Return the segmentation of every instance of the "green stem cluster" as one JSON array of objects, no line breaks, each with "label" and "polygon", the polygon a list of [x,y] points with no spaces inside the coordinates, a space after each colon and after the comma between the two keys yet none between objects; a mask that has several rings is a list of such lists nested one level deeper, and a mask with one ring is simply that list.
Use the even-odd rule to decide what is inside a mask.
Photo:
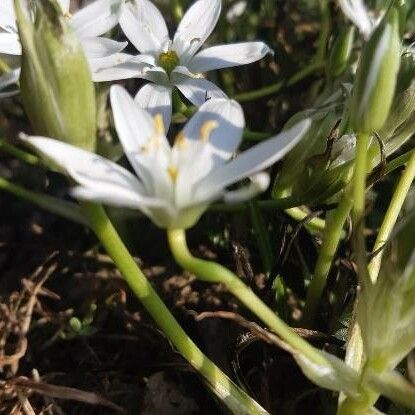
[{"label": "green stem cluster", "polygon": [[82,207],[91,227],[125,279],[134,294],[140,301],[166,336],[183,356],[200,374],[219,398],[228,408],[232,413],[248,415],[268,414],[263,408],[236,385],[210,360],[206,357],[184,331],[160,298],[127,250],[112,224],[101,206],[93,203],[83,203]]}]

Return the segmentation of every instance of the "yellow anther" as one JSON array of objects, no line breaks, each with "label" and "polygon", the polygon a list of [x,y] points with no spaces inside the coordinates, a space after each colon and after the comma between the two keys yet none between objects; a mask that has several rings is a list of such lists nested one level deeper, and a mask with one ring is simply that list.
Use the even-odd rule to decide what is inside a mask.
[{"label": "yellow anther", "polygon": [[155,128],[156,132],[156,134],[160,136],[160,135],[164,136],[165,134],[165,128],[163,118],[161,114],[156,114],[153,119],[154,121]]},{"label": "yellow anther", "polygon": [[213,120],[209,120],[209,121],[204,122],[200,128],[200,134],[199,132],[200,140],[205,143],[209,141],[210,136],[213,130],[215,130],[219,125],[217,121]]},{"label": "yellow anther", "polygon": [[186,137],[185,136],[182,130],[180,133],[178,133],[175,139],[175,147],[176,145],[178,149],[183,149],[186,147],[187,143]]},{"label": "yellow anther", "polygon": [[178,174],[178,169],[174,166],[170,165],[167,169],[167,171],[171,178],[173,182],[175,182]]}]

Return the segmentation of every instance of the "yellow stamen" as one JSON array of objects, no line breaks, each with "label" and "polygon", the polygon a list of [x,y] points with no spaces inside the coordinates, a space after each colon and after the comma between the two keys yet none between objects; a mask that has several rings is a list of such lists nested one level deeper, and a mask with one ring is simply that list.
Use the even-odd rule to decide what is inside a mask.
[{"label": "yellow stamen", "polygon": [[174,166],[170,165],[167,169],[167,171],[169,174],[173,182],[175,182],[177,178],[178,173],[178,169]]},{"label": "yellow stamen", "polygon": [[178,133],[175,139],[175,147],[176,145],[178,149],[184,149],[187,145],[187,141],[185,136],[182,130],[180,133]]},{"label": "yellow stamen", "polygon": [[219,125],[217,121],[213,120],[209,120],[209,121],[204,122],[200,128],[200,134],[199,132],[200,140],[205,143],[208,142],[213,130],[215,130]]},{"label": "yellow stamen", "polygon": [[165,128],[163,120],[162,114],[157,114],[153,117],[156,133],[158,135],[165,135]]}]

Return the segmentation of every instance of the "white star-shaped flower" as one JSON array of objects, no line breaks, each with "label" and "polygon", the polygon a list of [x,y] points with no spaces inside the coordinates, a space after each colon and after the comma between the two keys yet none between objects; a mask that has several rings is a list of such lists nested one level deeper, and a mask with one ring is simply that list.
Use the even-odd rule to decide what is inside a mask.
[{"label": "white star-shaped flower", "polygon": [[[97,155],[53,139],[41,137],[22,137],[72,178],[79,185],[72,189],[72,194],[79,199],[102,202],[107,204],[138,209],[151,218],[155,224],[163,228],[187,228],[193,226],[212,201],[221,198],[229,202],[237,202],[251,198],[269,186],[269,175],[262,171],[280,159],[300,141],[310,127],[310,120],[306,119],[278,135],[251,148],[232,159],[240,143],[245,122],[242,109],[237,102],[226,98],[214,99],[205,102],[178,135],[173,146],[169,144],[165,134],[162,116],[158,114],[153,117],[136,103],[121,86],[112,86],[111,91],[111,101],[116,128],[125,153],[137,176],[115,163]],[[250,183],[235,190],[225,190],[230,186],[250,177]]]},{"label": "white star-shaped flower", "polygon": [[209,71],[252,63],[262,58],[272,50],[263,42],[247,42],[214,46],[199,51],[215,27],[221,13],[221,0],[196,0],[183,17],[172,40],[170,39],[166,23],[160,12],[150,0],[134,0],[123,5],[120,24],[126,36],[141,54],[132,59],[131,65],[140,65],[141,73],[137,76],[152,82],[140,89],[136,97],[137,101],[145,108],[154,113],[162,112],[166,123],[170,121],[171,113],[172,88],[177,87],[186,98],[196,106],[200,106],[209,98],[215,98],[226,97],[225,93],[213,83],[205,79],[202,74]]},{"label": "white star-shaped flower", "polygon": [[[116,66],[130,57],[120,52],[127,46],[127,42],[119,42],[101,36],[117,25],[124,0],[97,0],[70,16],[69,10],[70,0],[58,0],[64,14],[68,17],[68,22],[78,37],[89,63],[94,81],[109,81],[124,78],[124,71]],[[1,0],[0,5],[0,54],[20,56],[22,52],[16,21],[13,0]],[[0,77],[0,90],[16,82],[19,76],[19,68],[15,67],[11,72]],[[101,74],[98,78],[97,73],[105,67],[105,78]],[[4,97],[19,91],[4,93]]]}]

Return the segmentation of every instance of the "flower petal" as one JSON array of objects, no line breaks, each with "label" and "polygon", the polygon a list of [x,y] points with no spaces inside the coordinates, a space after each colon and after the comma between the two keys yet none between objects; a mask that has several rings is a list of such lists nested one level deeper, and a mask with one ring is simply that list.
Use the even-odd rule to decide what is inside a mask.
[{"label": "flower petal", "polygon": [[268,173],[264,172],[260,172],[250,177],[250,183],[236,190],[225,192],[223,198],[226,203],[238,203],[246,201],[251,199],[263,192],[269,187],[270,181],[270,177]]},{"label": "flower petal", "polygon": [[18,35],[13,33],[0,33],[0,53],[2,53],[12,55],[20,55],[22,54],[22,50]]},{"label": "flower petal", "polygon": [[134,0],[133,4],[125,4],[122,8],[122,14],[120,20],[120,24],[126,36],[137,49],[139,52],[150,54],[157,56],[163,51],[164,46],[168,44],[169,40],[168,32],[166,24],[160,12],[154,4],[148,0]]},{"label": "flower petal", "polygon": [[368,39],[375,26],[363,1],[364,0],[339,0],[339,4],[344,14],[348,18],[356,25],[363,36]]},{"label": "flower petal", "polygon": [[267,168],[279,160],[295,146],[302,138],[310,127],[311,123],[310,119],[305,119],[291,128],[264,142],[253,147],[237,156],[236,158],[225,165],[216,169],[208,176],[197,184],[197,189],[194,196],[196,200],[204,200],[209,198],[211,194],[215,194],[221,191],[228,186],[237,182],[246,177],[251,176]]},{"label": "flower petal", "polygon": [[13,0],[1,0],[0,5],[0,27],[8,32],[13,33],[17,32],[16,18],[14,8]]},{"label": "flower petal", "polygon": [[[189,121],[183,129],[183,135],[188,139],[196,141],[204,141],[214,155],[218,162],[223,162],[231,157],[240,144],[245,121],[243,111],[241,107],[236,101],[224,98],[207,100]],[[208,137],[202,137],[203,133],[203,126],[212,121],[217,125],[209,132]]]},{"label": "flower petal", "polygon": [[134,56],[123,53],[119,53],[101,58],[90,58],[88,61],[95,82],[100,82],[134,78],[143,78],[143,71],[149,67],[148,60],[148,55],[144,55]]},{"label": "flower petal", "polygon": [[122,51],[128,44],[128,42],[118,42],[111,39],[100,37],[88,37],[86,38],[82,38],[80,42],[83,48],[85,54],[88,59],[95,58],[101,58],[116,54]]},{"label": "flower petal", "polygon": [[218,69],[231,67],[253,63],[261,59],[269,53],[272,53],[271,49],[263,42],[243,42],[245,43],[240,43],[216,46],[205,49],[195,55],[187,65],[188,69],[192,72],[196,73],[200,73]]},{"label": "flower petal", "polygon": [[[125,153],[132,166],[140,177],[147,183],[149,178],[146,172],[142,172],[142,164],[140,160],[140,155],[147,156],[154,153],[167,154],[170,152],[170,147],[166,137],[157,135],[154,121],[150,114],[140,107],[132,98],[125,89],[116,85],[111,87],[110,96],[114,119],[117,132]],[[156,149],[157,151],[142,151],[147,145],[156,135],[159,141]]]},{"label": "flower petal", "polygon": [[[74,146],[53,139],[41,137],[28,137],[26,136],[21,138],[29,144],[34,147],[37,151],[57,165],[61,170],[69,175],[84,188],[91,190],[91,193],[100,194],[100,201],[109,201],[116,198],[120,198],[130,207],[136,203],[135,207],[140,208],[140,203],[160,205],[160,201],[156,201],[146,197],[144,188],[137,178],[127,170],[117,164],[98,155],[78,148]],[[84,198],[88,199],[87,194],[84,193]],[[91,194],[91,200],[95,200],[93,196]],[[126,203],[129,200],[131,204]]]},{"label": "flower petal", "polygon": [[153,116],[157,114],[162,114],[164,125],[166,132],[169,128],[172,114],[172,89],[161,85],[160,85],[150,83],[145,85],[139,90],[134,99],[138,104]]},{"label": "flower petal", "polygon": [[223,98],[227,98],[226,94],[219,88],[216,85],[202,77],[196,77],[184,67],[181,66],[176,68],[172,73],[172,81],[188,100],[193,104],[200,107],[205,102],[210,99]]},{"label": "flower petal", "polygon": [[57,0],[57,1],[61,7],[63,13],[68,13],[70,8],[70,0]]},{"label": "flower petal", "polygon": [[121,5],[123,4],[123,0],[97,0],[81,9],[73,15],[69,21],[70,24],[79,38],[99,36],[107,32],[117,25],[121,12]]},{"label": "flower petal", "polygon": [[221,9],[221,0],[196,0],[187,11],[183,17],[177,29],[173,42],[172,48],[179,55],[181,64],[185,65],[188,61],[197,51],[209,37],[216,25],[220,15]]},{"label": "flower petal", "polygon": [[[12,85],[17,83],[17,82],[19,78],[21,69],[20,68],[16,68],[5,74],[1,76],[0,77],[0,90],[2,90]],[[19,90],[16,84],[16,88],[16,89],[12,91],[8,91],[4,92],[0,95],[3,98],[15,95],[19,93]]]}]

